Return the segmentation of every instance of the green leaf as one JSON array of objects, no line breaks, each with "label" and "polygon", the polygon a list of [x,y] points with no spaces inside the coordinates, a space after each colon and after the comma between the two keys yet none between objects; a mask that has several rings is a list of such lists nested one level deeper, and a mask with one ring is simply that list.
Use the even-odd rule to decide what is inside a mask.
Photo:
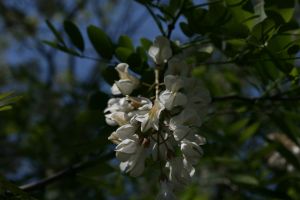
[{"label": "green leaf", "polygon": [[14,93],[10,92],[6,92],[1,94],[0,95],[0,100],[4,99],[12,95]]},{"label": "green leaf", "polygon": [[153,43],[149,40],[145,38],[141,38],[140,41],[141,44],[143,48],[147,51],[149,50],[149,49],[152,44]]},{"label": "green leaf", "polygon": [[248,123],[250,119],[248,118],[243,118],[245,119],[240,119],[240,120],[234,123],[230,126],[228,128],[229,133],[231,133],[236,134],[234,133],[238,132],[245,127]]},{"label": "green leaf", "polygon": [[133,46],[131,38],[127,37],[129,36],[124,35],[120,36],[120,37],[118,41],[118,45],[119,47],[123,47],[132,51],[133,53],[134,49],[134,46]]},{"label": "green leaf", "polygon": [[254,123],[246,128],[242,133],[239,139],[240,142],[244,142],[250,138],[250,136],[251,138],[253,134],[255,134],[260,126],[260,124],[261,123],[257,122],[255,123]]},{"label": "green leaf", "polygon": [[57,43],[50,41],[43,40],[42,42],[45,44],[57,49],[70,54],[76,56],[80,56],[80,54],[76,51],[65,46],[63,46]]},{"label": "green leaf", "polygon": [[113,85],[116,79],[117,81],[118,77],[119,77],[117,72],[113,66],[108,66],[110,67],[106,67],[102,72],[102,76],[106,82],[110,84],[111,85]]},{"label": "green leaf", "polygon": [[280,15],[284,21],[285,22],[289,22],[292,18],[294,14],[295,10],[295,0],[274,0],[270,1],[265,1],[265,5],[267,13],[267,15],[270,15],[271,12],[274,12]]},{"label": "green leaf", "polygon": [[7,93],[0,94],[0,111],[3,111],[11,109],[13,107],[9,104],[12,104],[18,101],[21,97],[19,96],[14,96],[12,92],[5,92]]},{"label": "green leaf", "polygon": [[299,145],[300,145],[297,134],[298,133],[298,129],[296,125],[289,120],[284,117],[283,113],[274,114],[274,113],[271,115],[269,115],[270,118],[278,128],[279,128],[294,142]]},{"label": "green leaf", "polygon": [[268,19],[266,19],[260,23],[254,26],[251,33],[251,36],[248,41],[252,44],[256,45],[257,46],[265,45],[266,42],[272,38],[272,37],[277,31],[275,22],[273,20],[266,18]]},{"label": "green leaf", "polygon": [[229,7],[232,17],[231,22],[235,22],[235,26],[234,24],[233,27],[239,27],[236,25],[243,23],[241,24],[247,25],[245,26],[249,29],[253,28],[254,22],[259,16],[254,13],[254,10],[250,1],[251,0],[225,0]]},{"label": "green leaf", "polygon": [[257,186],[259,185],[259,181],[253,176],[248,175],[244,174],[236,174],[238,175],[233,175],[231,178],[232,181],[238,184],[248,185]]},{"label": "green leaf", "polygon": [[146,62],[148,59],[147,53],[144,48],[141,47],[137,47],[136,49],[136,53],[139,54],[139,55],[142,60],[142,61]]},{"label": "green leaf", "polygon": [[129,49],[124,47],[119,47],[115,50],[115,54],[118,59],[122,62],[127,62],[127,60],[132,53],[133,53],[132,50]]},{"label": "green leaf", "polygon": [[107,59],[111,59],[114,53],[114,46],[111,40],[103,30],[95,26],[91,25],[87,28],[87,30],[88,36],[94,48],[100,56]]},{"label": "green leaf", "polygon": [[132,53],[128,58],[126,62],[129,64],[131,70],[132,70],[137,73],[140,73],[142,70],[142,59],[140,55],[141,54],[136,53]]},{"label": "green leaf", "polygon": [[79,29],[73,22],[67,20],[65,21],[64,22],[64,28],[71,41],[74,45],[76,47],[81,51],[83,52],[85,48],[84,43],[84,41],[81,33]]},{"label": "green leaf", "polygon": [[191,37],[192,37],[194,33],[191,31],[187,23],[183,22],[179,22],[181,23],[179,24],[182,31],[186,36]]},{"label": "green leaf", "polygon": [[61,35],[56,29],[52,23],[48,20],[46,20],[46,23],[47,25],[54,35],[59,43],[60,43],[64,46],[66,46],[66,45]]},{"label": "green leaf", "polygon": [[12,109],[12,106],[8,105],[9,106],[1,106],[0,104],[0,111],[4,111]]}]

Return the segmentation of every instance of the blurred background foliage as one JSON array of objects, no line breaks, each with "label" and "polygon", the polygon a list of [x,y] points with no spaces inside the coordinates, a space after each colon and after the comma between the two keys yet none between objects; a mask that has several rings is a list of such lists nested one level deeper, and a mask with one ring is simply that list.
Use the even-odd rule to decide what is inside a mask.
[{"label": "blurred background foliage", "polygon": [[[146,170],[143,177],[134,179],[120,173],[112,152],[114,147],[106,140],[113,129],[105,124],[103,112],[110,94],[109,87],[118,77],[113,67],[119,62],[128,62],[134,72],[141,74],[144,82],[153,83],[153,74],[148,62],[147,51],[156,35],[164,35],[172,39],[173,52],[178,53],[189,49],[188,61],[194,65],[193,75],[202,80],[211,93],[212,102],[209,114],[199,132],[207,138],[207,144],[203,147],[205,153],[198,166],[198,172],[192,183],[176,193],[182,200],[229,199],[300,199],[300,166],[299,61],[300,38],[298,1],[294,0],[168,0],[100,0],[53,1],[31,0],[1,0],[0,5],[0,58],[0,167],[0,199],[46,199],[154,199],[158,189],[158,180],[153,177],[153,169]],[[136,93],[145,94],[145,87]]]}]

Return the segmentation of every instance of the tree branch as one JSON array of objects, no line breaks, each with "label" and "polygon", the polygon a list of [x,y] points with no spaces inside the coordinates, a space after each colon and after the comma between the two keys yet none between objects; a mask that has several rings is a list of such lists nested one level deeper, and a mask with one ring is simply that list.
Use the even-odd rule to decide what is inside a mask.
[{"label": "tree branch", "polygon": [[183,1],[178,12],[175,17],[174,17],[172,21],[168,26],[167,38],[170,39],[173,31],[178,20],[184,10],[184,6],[186,1]]},{"label": "tree branch", "polygon": [[75,175],[80,171],[87,169],[101,162],[108,160],[112,158],[114,154],[115,153],[111,152],[100,157],[86,161],[85,161],[71,165],[71,166],[56,173],[46,178],[39,180],[35,182],[23,185],[19,187],[21,190],[26,191],[33,191],[44,187],[50,184],[60,180],[64,178],[69,177]]},{"label": "tree branch", "polygon": [[147,4],[144,4],[144,5],[154,20],[162,35],[165,36],[166,36],[166,34],[162,26],[162,25],[156,15]]}]

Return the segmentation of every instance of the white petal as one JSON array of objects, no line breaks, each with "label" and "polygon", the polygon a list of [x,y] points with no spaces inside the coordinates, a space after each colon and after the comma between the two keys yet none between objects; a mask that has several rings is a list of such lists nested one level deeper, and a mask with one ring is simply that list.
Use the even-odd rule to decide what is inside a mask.
[{"label": "white petal", "polygon": [[190,162],[191,164],[195,165],[198,161],[202,155],[203,153],[202,149],[199,145],[194,142],[188,141],[189,140],[185,140],[181,142],[181,150],[186,160]]},{"label": "white petal", "polygon": [[171,56],[172,56],[172,52],[171,48],[167,47],[164,47],[161,52],[161,57],[164,63],[166,63]]},{"label": "white petal", "polygon": [[126,172],[130,172],[130,175],[134,177],[140,176],[143,173],[145,166],[146,153],[144,148],[142,146],[138,146],[137,149],[137,150],[130,158],[129,163],[130,167],[128,168]]},{"label": "white petal", "polygon": [[115,84],[118,88],[120,92],[124,95],[130,95],[135,88],[136,88],[134,84],[133,84],[131,80],[126,79],[122,80],[122,79],[116,82],[115,83]]},{"label": "white petal", "polygon": [[159,48],[155,46],[151,46],[148,51],[149,56],[152,58],[155,63],[157,63],[156,57],[158,56],[159,52]]},{"label": "white petal", "polygon": [[130,158],[132,155],[130,154],[125,153],[121,152],[116,152],[116,158],[122,162],[127,162]]},{"label": "white petal", "polygon": [[173,101],[173,105],[174,107],[177,106],[182,106],[186,105],[187,101],[187,99],[186,95],[183,95],[185,94],[178,92],[180,93],[175,93],[175,96]]},{"label": "white petal", "polygon": [[[125,95],[129,95],[132,91],[134,89],[138,87],[139,83],[139,79],[138,79],[134,76],[130,74],[129,75],[128,67],[129,69],[129,65],[125,63],[119,63],[115,68],[119,74],[120,80],[116,82],[116,84],[121,92],[121,93]],[[114,86],[112,89],[112,92],[118,92]],[[127,85],[130,84],[131,84],[131,86]]]},{"label": "white petal", "polygon": [[168,61],[168,68],[165,73],[165,77],[167,75],[177,75],[182,77],[186,77],[190,75],[191,71],[191,65],[187,65],[187,63],[183,60],[184,58],[173,57],[173,58]]},{"label": "white petal", "polygon": [[118,64],[115,68],[117,71],[119,75],[120,79],[127,79],[127,77],[129,65],[125,63],[122,63]]},{"label": "white petal", "polygon": [[117,132],[113,132],[108,138],[108,140],[112,141],[113,143],[118,144],[120,143],[120,139],[116,133]]},{"label": "white petal", "polygon": [[106,123],[111,126],[116,126],[119,124],[111,118],[111,114],[108,114],[104,116],[107,117],[105,119]]},{"label": "white petal", "polygon": [[194,134],[195,139],[196,137],[195,141],[198,145],[202,145],[206,144],[206,138],[201,136],[197,134]]},{"label": "white petal", "polygon": [[114,121],[120,126],[127,124],[129,119],[128,118],[126,115],[126,113],[122,112],[113,112],[115,113],[107,114],[106,117],[108,118],[113,121]]},{"label": "white petal", "polygon": [[123,173],[124,172],[128,169],[129,166],[128,161],[124,161],[126,162],[121,162],[120,165],[120,169]]},{"label": "white petal", "polygon": [[157,130],[159,129],[159,118],[162,111],[165,107],[164,106],[160,101],[156,100],[153,107],[150,110],[147,114],[139,116],[136,117],[136,120],[141,122],[141,131],[144,132],[148,131],[151,128],[153,128]]},{"label": "white petal", "polygon": [[185,138],[189,133],[191,129],[189,127],[181,125],[178,125],[173,132],[173,135],[176,141],[179,141]]},{"label": "white petal", "polygon": [[153,60],[156,64],[161,65],[165,63],[172,55],[172,51],[170,45],[170,41],[166,38],[162,36],[157,36],[153,44],[149,49],[148,53],[149,55]]},{"label": "white petal", "polygon": [[167,89],[173,92],[177,92],[179,89],[183,88],[183,84],[184,85],[182,80],[177,76],[172,75],[168,75],[164,77],[164,83]]},{"label": "white petal", "polygon": [[130,124],[126,124],[120,127],[116,130],[115,135],[121,139],[122,140],[129,139],[134,135],[136,128]]},{"label": "white petal", "polygon": [[176,93],[171,92],[167,90],[165,91],[163,91],[159,97],[159,99],[164,106],[167,110],[172,110],[175,105],[174,106],[174,101],[176,97]]},{"label": "white petal", "polygon": [[115,150],[116,152],[120,152],[130,154],[134,153],[136,151],[137,145],[136,141],[135,141],[131,139],[127,139],[123,140],[119,145],[117,145]]},{"label": "white petal", "polygon": [[120,95],[121,93],[121,92],[117,86],[115,82],[111,88],[111,91],[113,95]]},{"label": "white petal", "polygon": [[183,159],[184,167],[191,178],[192,177],[193,177],[195,173],[195,169],[192,164],[185,159]]}]

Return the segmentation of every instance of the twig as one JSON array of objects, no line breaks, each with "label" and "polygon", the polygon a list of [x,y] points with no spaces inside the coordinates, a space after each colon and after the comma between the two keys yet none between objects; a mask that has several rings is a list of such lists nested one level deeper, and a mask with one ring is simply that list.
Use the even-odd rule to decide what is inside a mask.
[{"label": "twig", "polygon": [[85,55],[78,55],[77,57],[84,59],[92,60],[95,61],[99,62],[103,62],[106,60],[103,59],[92,57]]},{"label": "twig", "polygon": [[78,163],[74,164],[73,165],[50,176],[46,178],[39,180],[35,182],[23,185],[18,188],[22,189],[24,191],[33,191],[44,187],[50,184],[60,180],[64,178],[69,177],[75,175],[80,171],[87,169],[91,167],[100,162],[102,162],[109,159],[113,157],[113,152],[107,154],[97,158],[83,162]]},{"label": "twig", "polygon": [[155,14],[147,4],[144,4],[146,8],[154,20],[163,36],[166,36],[166,34],[162,26],[162,25],[159,20]]},{"label": "twig", "polygon": [[178,12],[171,23],[168,25],[168,29],[167,38],[171,39],[170,38],[171,36],[176,24],[184,9],[185,1],[182,1],[182,3]]}]

